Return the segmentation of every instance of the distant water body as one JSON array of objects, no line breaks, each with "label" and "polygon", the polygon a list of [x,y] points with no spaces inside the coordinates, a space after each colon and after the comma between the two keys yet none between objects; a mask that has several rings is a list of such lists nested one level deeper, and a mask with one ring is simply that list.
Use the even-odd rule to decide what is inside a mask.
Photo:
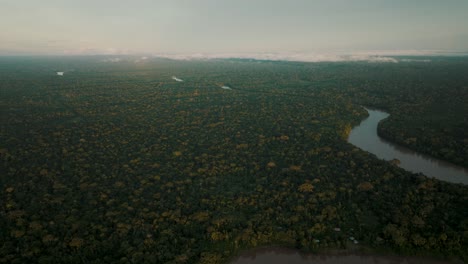
[{"label": "distant water body", "polygon": [[183,82],[183,80],[178,78],[174,76],[172,76],[172,79],[178,82]]},{"label": "distant water body", "polygon": [[464,168],[414,151],[402,146],[393,143],[378,136],[377,131],[377,126],[380,121],[388,117],[390,115],[382,111],[367,109],[369,117],[364,120],[357,126],[352,129],[348,138],[348,142],[364,150],[374,154],[379,158],[386,160],[398,159],[400,162],[399,166],[404,169],[414,173],[422,173],[426,176],[449,182],[456,183],[468,184],[468,170]]}]

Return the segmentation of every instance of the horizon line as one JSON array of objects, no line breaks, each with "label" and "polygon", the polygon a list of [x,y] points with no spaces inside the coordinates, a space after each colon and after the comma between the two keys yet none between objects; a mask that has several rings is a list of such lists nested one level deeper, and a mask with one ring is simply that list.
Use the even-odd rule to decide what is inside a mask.
[{"label": "horizon line", "polygon": [[[400,59],[403,57],[424,57],[428,58],[435,57],[463,57],[468,56],[468,51],[427,50],[383,50],[377,51],[336,52],[254,52],[232,53],[139,53],[111,54],[105,53],[83,54],[2,54],[0,52],[0,57],[53,57],[57,58],[62,57],[98,57],[107,58],[100,61],[113,63],[126,62],[142,63],[154,58],[160,58],[183,61],[209,60],[224,59],[239,59],[263,61],[311,62],[365,62],[386,63],[411,62],[430,62],[430,59]],[[127,58],[137,58],[135,59],[129,59]]]}]

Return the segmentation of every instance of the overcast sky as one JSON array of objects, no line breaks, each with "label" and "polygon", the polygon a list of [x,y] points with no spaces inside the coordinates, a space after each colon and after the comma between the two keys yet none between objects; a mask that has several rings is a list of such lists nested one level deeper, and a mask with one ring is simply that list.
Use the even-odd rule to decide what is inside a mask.
[{"label": "overcast sky", "polygon": [[109,54],[138,53],[151,54],[172,53],[176,54],[201,53],[317,52],[345,52],[387,50],[421,50],[468,51],[468,0],[275,0],[0,0],[0,54]]}]

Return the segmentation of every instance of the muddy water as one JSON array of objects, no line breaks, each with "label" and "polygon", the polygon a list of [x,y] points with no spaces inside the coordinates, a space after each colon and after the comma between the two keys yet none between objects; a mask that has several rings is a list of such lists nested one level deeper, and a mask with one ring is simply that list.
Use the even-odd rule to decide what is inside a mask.
[{"label": "muddy water", "polygon": [[453,263],[453,262],[433,260],[425,258],[407,257],[379,256],[352,254],[324,255],[314,255],[310,254],[306,255],[302,255],[294,250],[279,248],[266,248],[264,249],[258,249],[243,254],[230,263],[233,264],[398,264],[440,264]]},{"label": "muddy water", "polygon": [[433,177],[447,182],[468,184],[468,170],[462,167],[451,164],[411,150],[407,148],[397,145],[381,138],[377,134],[377,126],[379,122],[390,115],[382,111],[366,109],[369,113],[369,117],[362,121],[361,124],[353,128],[347,141],[364,150],[374,154],[379,158],[386,160],[398,159],[400,162],[399,166],[409,171],[416,173],[420,172],[429,177]]}]

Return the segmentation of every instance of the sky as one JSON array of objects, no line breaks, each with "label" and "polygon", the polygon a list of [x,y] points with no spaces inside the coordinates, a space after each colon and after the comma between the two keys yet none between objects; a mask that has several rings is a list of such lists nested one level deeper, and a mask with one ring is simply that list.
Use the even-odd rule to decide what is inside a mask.
[{"label": "sky", "polygon": [[78,0],[0,0],[0,55],[30,54],[49,55],[115,54],[211,54],[300,53],[361,53],[383,51],[397,53],[452,52],[468,52],[468,0],[267,0]]}]

